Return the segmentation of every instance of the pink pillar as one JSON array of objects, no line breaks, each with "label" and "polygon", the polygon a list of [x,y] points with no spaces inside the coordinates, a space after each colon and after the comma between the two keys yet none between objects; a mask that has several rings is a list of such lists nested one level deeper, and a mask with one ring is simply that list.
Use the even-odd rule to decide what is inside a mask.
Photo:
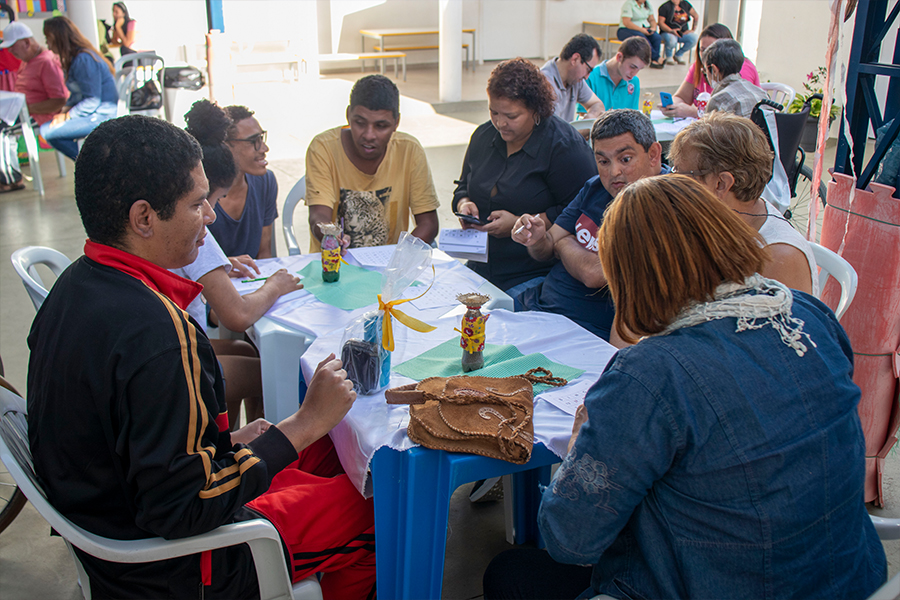
[{"label": "pink pillar", "polygon": [[[855,298],[841,320],[841,324],[848,333],[854,352],[854,380],[862,390],[859,413],[866,441],[866,476],[865,499],[883,507],[882,476],[885,457],[896,442],[900,416],[898,409],[898,379],[900,375],[900,250],[900,200],[891,197],[894,188],[873,183],[867,190],[854,189],[856,179],[843,174],[834,174],[834,180],[829,185],[821,239],[822,245],[842,255],[857,271],[859,282]],[[839,285],[831,278],[820,296],[828,306],[836,306],[840,292]]]}]

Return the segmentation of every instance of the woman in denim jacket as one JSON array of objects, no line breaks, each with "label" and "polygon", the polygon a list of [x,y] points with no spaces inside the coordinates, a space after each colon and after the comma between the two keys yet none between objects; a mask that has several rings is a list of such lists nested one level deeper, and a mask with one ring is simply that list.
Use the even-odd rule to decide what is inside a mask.
[{"label": "woman in denim jacket", "polygon": [[522,550],[496,558],[485,575],[485,597],[589,597],[599,593],[618,598],[866,598],[886,580],[885,554],[863,504],[864,442],[857,411],[860,390],[852,381],[852,354],[849,340],[830,310],[817,300],[757,274],[767,257],[757,234],[699,184],[685,176],[671,175],[641,180],[625,189],[609,208],[599,234],[601,260],[617,310],[614,324],[623,339],[641,337],[636,345],[618,352],[586,397],[585,408],[577,418],[568,455],[544,493],[538,521],[549,552]]}]

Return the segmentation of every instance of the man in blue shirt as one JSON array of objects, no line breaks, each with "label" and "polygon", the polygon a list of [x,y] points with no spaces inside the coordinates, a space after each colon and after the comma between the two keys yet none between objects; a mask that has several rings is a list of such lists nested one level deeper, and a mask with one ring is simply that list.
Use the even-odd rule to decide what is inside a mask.
[{"label": "man in blue shirt", "polygon": [[668,168],[661,165],[661,146],[656,140],[654,128],[649,118],[636,110],[621,109],[604,112],[596,121],[591,132],[591,140],[599,174],[590,179],[548,231],[542,219],[523,213],[513,228],[513,240],[526,246],[531,257],[540,261],[558,260],[542,283],[521,293],[515,300],[525,309],[562,314],[596,335],[616,345],[623,345],[616,334],[611,340],[611,326],[615,312],[598,254],[597,235],[606,207],[623,187],[642,178],[668,172]]},{"label": "man in blue shirt", "polygon": [[607,110],[628,108],[629,109],[640,110],[640,84],[636,74],[651,62],[651,47],[645,38],[638,36],[627,38],[622,44],[617,54],[613,57],[594,68],[587,80],[587,85],[596,95],[600,99]]}]

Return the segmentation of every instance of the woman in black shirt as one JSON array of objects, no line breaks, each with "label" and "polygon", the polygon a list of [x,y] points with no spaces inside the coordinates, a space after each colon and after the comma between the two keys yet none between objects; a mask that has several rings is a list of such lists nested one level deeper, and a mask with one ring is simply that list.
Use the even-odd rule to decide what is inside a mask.
[{"label": "woman in black shirt", "polygon": [[490,76],[487,89],[491,120],[478,127],[471,138],[453,201],[453,211],[481,219],[485,225],[471,225],[461,221],[462,228],[474,228],[489,233],[488,263],[469,262],[469,267],[503,290],[547,274],[552,264],[537,262],[529,256],[526,248],[511,239],[511,229],[522,213],[537,214],[545,220],[548,228],[583,186],[597,171],[590,149],[581,135],[566,122],[553,115],[555,96],[550,84],[536,66],[521,57],[498,64]]}]

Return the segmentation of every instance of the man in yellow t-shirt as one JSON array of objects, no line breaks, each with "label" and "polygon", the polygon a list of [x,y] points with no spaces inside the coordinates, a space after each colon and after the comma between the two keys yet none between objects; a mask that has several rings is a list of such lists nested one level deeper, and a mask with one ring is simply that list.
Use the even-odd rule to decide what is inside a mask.
[{"label": "man in yellow t-shirt", "polygon": [[422,145],[412,136],[396,131],[399,123],[399,91],[391,80],[381,75],[372,75],[359,79],[352,88],[347,115],[349,125],[328,130],[315,137],[308,148],[306,159],[306,203],[309,209],[309,223],[312,234],[310,252],[319,252],[322,234],[316,224],[343,221],[345,246],[364,247],[397,243],[400,232],[408,230],[410,211],[414,216],[415,226],[411,234],[430,244],[438,233],[439,224],[436,209],[440,206]]}]

